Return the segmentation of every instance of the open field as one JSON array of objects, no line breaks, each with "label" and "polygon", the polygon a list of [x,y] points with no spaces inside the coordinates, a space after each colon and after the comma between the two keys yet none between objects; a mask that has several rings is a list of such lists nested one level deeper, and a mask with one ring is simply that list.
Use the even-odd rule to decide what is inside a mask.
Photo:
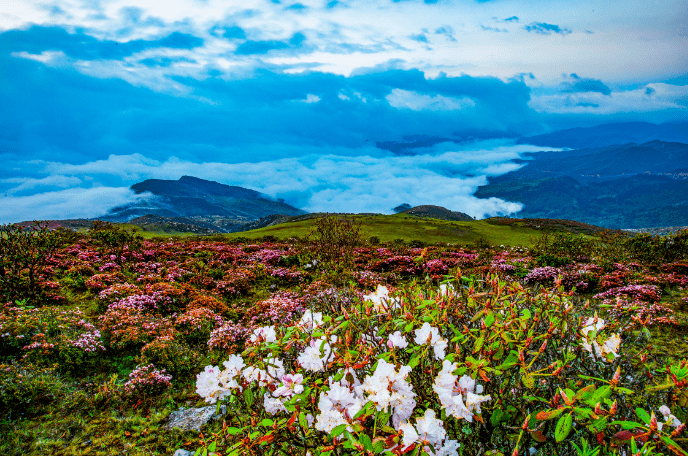
[{"label": "open field", "polygon": [[[252,232],[260,241],[237,239],[237,235],[181,238],[164,235],[140,240],[123,226],[107,225],[86,233],[70,234],[47,230],[22,238],[23,231],[6,231],[2,237],[0,289],[5,303],[0,313],[0,450],[5,454],[142,454],[172,455],[176,449],[213,448],[221,454],[294,454],[294,419],[315,454],[326,454],[333,438],[323,423],[322,396],[333,392],[332,379],[344,378],[341,369],[353,365],[358,379],[371,381],[383,359],[411,369],[406,381],[416,397],[409,420],[418,424],[426,409],[433,409],[445,424],[447,448],[459,443],[458,455],[511,454],[516,446],[520,455],[532,447],[542,454],[578,455],[573,444],[601,441],[599,454],[620,456],[631,447],[623,426],[650,432],[642,417],[651,412],[659,417],[665,405],[680,422],[688,419],[688,344],[688,244],[684,234],[662,239],[578,236],[549,231],[548,236],[528,239],[530,247],[466,246],[449,244],[415,247],[383,239],[431,240],[441,230],[461,226],[478,238],[504,233],[499,246],[557,226],[572,229],[565,223],[500,220],[465,222],[407,219],[403,216],[361,216],[365,236],[380,236],[381,244],[323,244],[266,240],[274,231]],[[245,371],[236,386],[215,386],[206,365],[224,369],[228,357],[269,372],[265,356],[278,358],[287,373],[301,374],[306,390],[281,405],[298,406],[304,415],[283,412],[275,402],[282,374],[262,386]],[[395,409],[371,406],[348,434],[358,443],[393,446],[401,443]],[[222,420],[203,424],[200,431],[165,428],[172,413],[187,408],[211,406],[220,393],[233,397]],[[437,376],[447,362],[457,364],[443,375],[484,387],[473,390],[467,411],[452,411],[437,392]],[[688,444],[686,436],[667,423],[664,431],[654,430],[647,447],[659,450]],[[563,408],[560,390],[579,401],[563,434],[557,419],[542,418]],[[307,351],[326,333],[337,355],[319,367],[321,352]],[[299,325],[308,312],[322,312],[322,328],[310,333]],[[25,248],[22,255],[7,254],[43,238],[38,257]],[[287,238],[307,232],[309,224],[293,225]],[[372,391],[357,393],[355,401],[378,401]],[[360,454],[353,443],[337,454]],[[519,431],[527,417],[532,421],[527,430]],[[395,346],[401,336],[409,346]],[[375,427],[378,418],[391,424]],[[309,425],[307,415],[321,423]]]}]

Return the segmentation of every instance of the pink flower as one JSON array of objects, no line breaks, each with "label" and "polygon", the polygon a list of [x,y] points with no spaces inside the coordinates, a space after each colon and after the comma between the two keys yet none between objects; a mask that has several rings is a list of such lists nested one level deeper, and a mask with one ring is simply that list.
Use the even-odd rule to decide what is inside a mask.
[{"label": "pink flower", "polygon": [[304,389],[302,384],[303,380],[303,376],[300,374],[293,375],[291,374],[287,374],[282,376],[282,386],[278,387],[273,393],[274,397],[285,396],[290,397],[296,394],[300,394]]}]

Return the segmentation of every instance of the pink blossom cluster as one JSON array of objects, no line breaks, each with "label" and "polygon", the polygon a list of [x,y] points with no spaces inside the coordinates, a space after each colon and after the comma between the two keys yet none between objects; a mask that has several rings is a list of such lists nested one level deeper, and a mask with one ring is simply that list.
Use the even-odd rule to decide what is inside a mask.
[{"label": "pink blossom cluster", "polygon": [[118,264],[110,262],[108,262],[99,267],[98,269],[100,272],[111,271],[119,271],[121,268]]},{"label": "pink blossom cluster", "polygon": [[600,299],[605,299],[620,296],[628,296],[640,300],[651,302],[658,302],[661,298],[661,291],[657,286],[651,285],[628,285],[624,286],[613,288],[601,293],[596,294],[593,298]]},{"label": "pink blossom cluster", "polygon": [[87,352],[92,353],[98,350],[105,351],[106,349],[103,344],[101,338],[101,333],[97,329],[93,329],[93,330],[83,333],[78,339],[70,341],[70,344],[74,347],[79,348]]},{"label": "pink blossom cluster", "polygon": [[167,375],[165,370],[159,370],[152,364],[142,366],[137,366],[129,375],[129,380],[125,383],[124,388],[126,394],[130,395],[134,393],[152,393],[162,391],[172,386],[170,382],[172,375]]},{"label": "pink blossom cluster", "polygon": [[558,268],[548,266],[543,267],[534,268],[525,276],[524,281],[527,283],[544,283],[556,279],[563,272]]},{"label": "pink blossom cluster", "polygon": [[211,332],[207,345],[212,349],[215,348],[228,349],[233,345],[243,341],[247,338],[251,330],[239,323],[227,322]]},{"label": "pink blossom cluster", "polygon": [[108,306],[108,310],[120,310],[133,309],[141,311],[148,310],[156,310],[165,305],[170,303],[171,299],[160,292],[155,291],[151,294],[139,294],[128,296],[113,303]]}]

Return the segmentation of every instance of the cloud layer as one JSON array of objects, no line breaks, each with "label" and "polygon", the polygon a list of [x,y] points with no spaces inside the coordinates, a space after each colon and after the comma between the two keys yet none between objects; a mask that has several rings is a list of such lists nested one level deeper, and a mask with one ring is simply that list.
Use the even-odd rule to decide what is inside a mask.
[{"label": "cloud layer", "polygon": [[662,122],[688,118],[688,84],[685,80],[688,6],[679,0],[660,0],[650,12],[640,0],[630,0],[621,7],[589,0],[572,2],[339,0],[304,0],[296,3],[267,0],[223,1],[64,0],[54,5],[29,0],[0,6],[0,212],[2,220],[63,216],[95,216],[134,197],[127,187],[148,177],[177,179],[183,173],[260,190],[309,210],[386,211],[400,203],[439,204],[477,216],[511,212],[519,208],[509,202],[476,200],[471,193],[490,176],[509,171],[519,151],[500,143],[476,145],[465,141],[545,133],[556,129],[628,120]]},{"label": "cloud layer", "polygon": [[35,180],[31,183],[38,194],[16,197],[12,191],[0,200],[0,222],[38,218],[67,217],[92,217],[103,215],[109,208],[142,198],[117,184],[151,178],[162,179],[177,179],[185,174],[229,184],[251,188],[311,211],[392,213],[392,208],[405,202],[412,205],[436,204],[467,213],[477,218],[514,213],[521,209],[521,204],[495,199],[481,200],[472,196],[478,186],[486,184],[486,177],[502,174],[520,168],[513,161],[521,152],[546,149],[527,145],[511,146],[488,142],[463,148],[451,143],[440,143],[419,155],[409,156],[381,155],[376,148],[365,149],[356,157],[318,153],[264,162],[223,163],[213,162],[196,163],[172,158],[162,161],[151,160],[141,155],[113,155],[103,160],[79,164],[56,162],[36,162],[38,172],[66,181],[97,182],[110,179],[111,186],[41,192],[41,187],[56,185],[50,180]]}]

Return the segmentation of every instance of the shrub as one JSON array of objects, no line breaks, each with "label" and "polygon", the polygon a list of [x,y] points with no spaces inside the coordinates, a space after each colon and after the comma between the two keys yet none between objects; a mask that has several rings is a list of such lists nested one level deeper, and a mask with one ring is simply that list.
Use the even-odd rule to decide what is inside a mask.
[{"label": "shrub", "polygon": [[127,258],[125,254],[130,256],[143,249],[143,239],[140,235],[136,234],[136,227],[131,231],[110,222],[94,221],[92,227],[89,231],[89,236],[91,240],[96,246],[100,247],[102,253],[121,266]]},{"label": "shrub", "polygon": [[75,371],[84,370],[100,357],[105,348],[101,339],[100,331],[93,325],[85,320],[85,316],[80,310],[64,310],[54,307],[44,307],[36,309],[25,309],[12,307],[4,309],[0,316],[0,351],[4,356],[23,354],[22,358],[40,364],[60,363],[60,369]]},{"label": "shrub", "polygon": [[194,350],[190,349],[187,345],[171,336],[161,336],[148,343],[143,347],[137,360],[138,364],[153,364],[164,369],[167,372],[176,378],[185,378],[190,377],[193,372],[198,369],[198,353]]},{"label": "shrub", "polygon": [[0,225],[0,297],[4,302],[25,299],[41,304],[44,293],[40,286],[41,280],[46,280],[49,261],[59,248],[66,243],[71,236],[63,229],[53,229],[46,223],[34,222],[33,226],[27,227],[14,224],[8,225]]},{"label": "shrub", "polygon": [[412,286],[389,298],[388,312],[377,310],[369,302],[355,303],[334,313],[327,311],[312,318],[316,327],[298,325],[255,328],[242,355],[231,355],[222,367],[208,366],[197,377],[197,392],[210,404],[222,400],[227,405],[225,437],[229,441],[228,454],[244,454],[261,447],[267,453],[287,452],[295,447],[316,454],[379,454],[383,452],[450,455],[521,454],[533,450],[540,454],[575,455],[581,441],[595,442],[594,454],[630,454],[634,438],[644,441],[644,452],[661,449],[687,455],[676,442],[688,413],[688,360],[667,365],[647,362],[649,346],[630,329],[628,314],[608,322],[591,307],[555,290],[529,291],[517,283],[505,283],[495,277],[463,278],[441,293]]},{"label": "shrub", "polygon": [[137,366],[129,375],[129,380],[124,384],[124,393],[133,399],[146,399],[150,397],[159,395],[171,386],[170,380],[172,379],[172,375],[166,375],[164,368],[161,372],[152,364]]},{"label": "shrub", "polygon": [[314,219],[314,225],[307,237],[310,242],[309,246],[310,250],[317,261],[317,267],[334,273],[347,271],[351,267],[354,248],[362,243],[362,237],[361,222],[351,217],[328,214]]}]

